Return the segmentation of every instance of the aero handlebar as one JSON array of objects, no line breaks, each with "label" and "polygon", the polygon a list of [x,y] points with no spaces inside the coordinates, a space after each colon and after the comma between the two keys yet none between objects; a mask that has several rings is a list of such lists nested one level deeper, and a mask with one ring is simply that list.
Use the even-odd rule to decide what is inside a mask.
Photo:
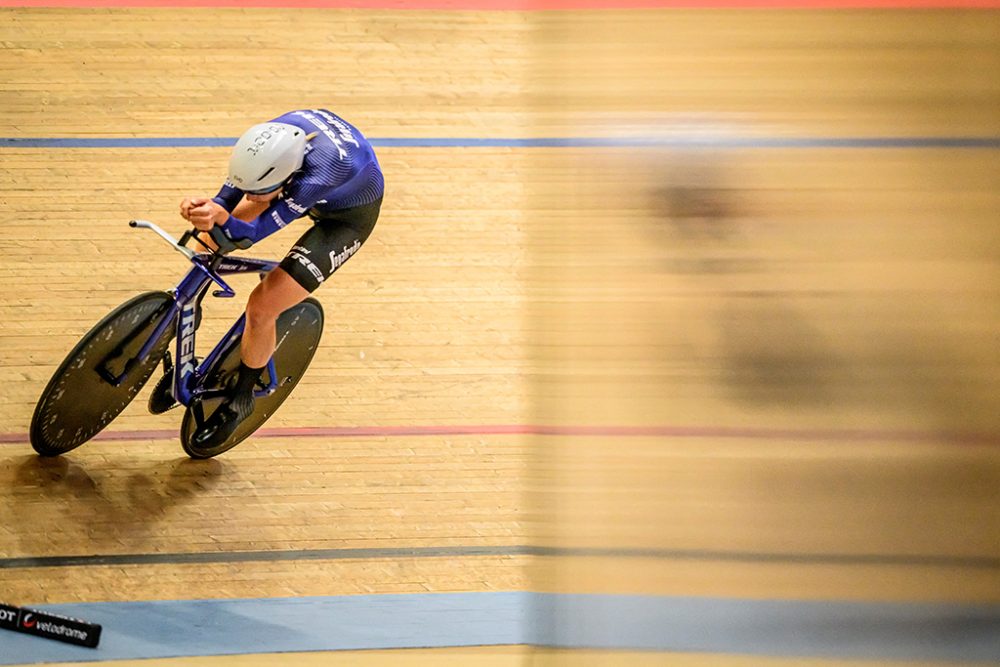
[{"label": "aero handlebar", "polygon": [[197,254],[191,249],[184,246],[195,232],[197,230],[190,230],[186,232],[179,241],[154,223],[144,220],[133,220],[129,222],[129,226],[133,228],[145,228],[153,231],[176,250],[191,260]]}]

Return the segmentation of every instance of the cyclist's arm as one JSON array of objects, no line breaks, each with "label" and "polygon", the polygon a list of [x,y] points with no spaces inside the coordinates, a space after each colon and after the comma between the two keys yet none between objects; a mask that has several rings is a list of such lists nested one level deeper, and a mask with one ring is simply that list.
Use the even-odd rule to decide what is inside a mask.
[{"label": "cyclist's arm", "polygon": [[212,200],[224,208],[227,212],[232,213],[242,199],[244,195],[243,191],[236,188],[227,180],[218,193]]},{"label": "cyclist's arm", "polygon": [[316,203],[322,198],[325,188],[313,187],[297,187],[289,196],[273,200],[268,208],[250,222],[246,222],[231,215],[221,227],[226,237],[234,242],[247,241],[255,243],[272,234],[296,219],[301,217]]}]

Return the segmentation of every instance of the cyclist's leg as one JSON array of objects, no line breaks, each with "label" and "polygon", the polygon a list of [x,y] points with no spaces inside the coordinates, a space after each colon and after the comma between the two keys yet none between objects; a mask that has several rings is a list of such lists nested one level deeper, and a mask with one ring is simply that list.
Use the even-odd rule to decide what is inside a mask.
[{"label": "cyclist's leg", "polygon": [[273,354],[276,342],[276,324],[279,314],[302,301],[310,292],[302,286],[283,269],[279,267],[270,272],[257,286],[250,295],[246,310],[246,321],[241,343],[241,359],[245,365],[251,368],[263,368]]},{"label": "cyclist's leg", "polygon": [[276,347],[276,321],[281,313],[302,301],[309,293],[280,267],[271,271],[252,292],[247,304],[245,322],[241,343],[241,361],[231,395],[226,400],[192,436],[192,444],[203,448],[222,444],[234,433],[239,424],[253,413],[255,403],[253,391]]},{"label": "cyclist's leg", "polygon": [[296,242],[279,266],[308,292],[313,292],[351,257],[357,252],[370,235],[378,218],[381,203],[381,199],[369,204],[334,212],[322,218],[314,219],[314,225]]},{"label": "cyclist's leg", "polygon": [[319,220],[301,237],[281,263],[255,289],[249,299],[246,311],[246,322],[241,344],[241,364],[232,396],[219,408],[193,436],[192,441],[200,448],[223,443],[253,411],[253,389],[275,349],[276,321],[281,313],[300,302],[328,278],[354,254],[368,238],[378,217],[381,200],[371,204],[335,212],[327,218]]},{"label": "cyclist's leg", "polygon": [[271,272],[252,292],[246,310],[246,324],[241,345],[241,360],[249,368],[263,368],[274,352],[276,321],[281,313],[300,302],[315,290],[354,254],[368,238],[378,218],[379,202],[337,212],[328,219],[316,220],[291,249],[278,268]]}]

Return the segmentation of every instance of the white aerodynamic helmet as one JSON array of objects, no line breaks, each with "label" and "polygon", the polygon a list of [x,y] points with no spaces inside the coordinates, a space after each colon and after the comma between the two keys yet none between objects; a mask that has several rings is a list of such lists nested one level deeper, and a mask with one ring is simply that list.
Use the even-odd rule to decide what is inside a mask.
[{"label": "white aerodynamic helmet", "polygon": [[236,143],[232,153],[229,165],[229,179],[232,184],[245,192],[256,194],[269,192],[278,188],[296,171],[302,167],[306,144],[306,134],[302,129],[289,124],[273,122],[256,125],[247,130]]}]

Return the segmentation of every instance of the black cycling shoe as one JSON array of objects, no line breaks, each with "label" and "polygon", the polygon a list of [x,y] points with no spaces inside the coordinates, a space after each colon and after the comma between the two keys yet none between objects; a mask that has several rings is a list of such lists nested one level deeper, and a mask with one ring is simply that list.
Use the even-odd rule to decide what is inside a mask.
[{"label": "black cycling shoe", "polygon": [[192,443],[200,448],[209,448],[219,446],[231,437],[241,423],[254,412],[254,397],[252,392],[245,392],[228,399],[219,406],[198,430],[192,436]]},{"label": "black cycling shoe", "polygon": [[160,379],[155,386],[148,400],[148,409],[151,414],[160,414],[164,413],[178,405],[172,394],[173,373],[168,370]]}]

